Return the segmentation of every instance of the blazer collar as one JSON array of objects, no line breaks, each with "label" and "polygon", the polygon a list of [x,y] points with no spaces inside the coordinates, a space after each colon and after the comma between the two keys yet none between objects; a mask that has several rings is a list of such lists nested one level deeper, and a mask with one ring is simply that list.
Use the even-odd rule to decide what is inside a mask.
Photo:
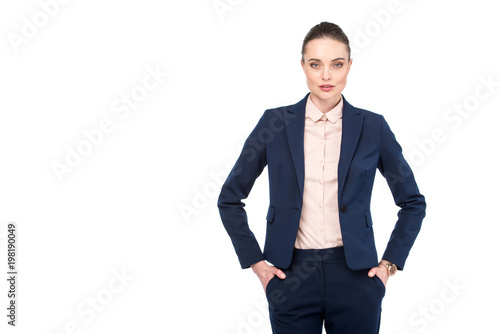
[{"label": "blazer collar", "polygon": [[[311,93],[307,93],[303,99],[297,103],[289,107],[288,111],[294,114],[303,114],[305,118],[305,109],[307,100],[310,94]],[[341,94],[343,99],[344,106],[343,107],[343,117],[347,116],[348,117],[352,117],[361,113],[347,101],[343,95],[344,94]]]}]

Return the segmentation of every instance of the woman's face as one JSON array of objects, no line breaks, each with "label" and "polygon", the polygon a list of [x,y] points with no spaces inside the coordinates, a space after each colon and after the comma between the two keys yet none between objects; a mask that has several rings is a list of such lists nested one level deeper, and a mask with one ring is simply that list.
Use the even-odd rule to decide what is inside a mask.
[{"label": "woman's face", "polygon": [[304,61],[301,60],[301,64],[307,79],[307,84],[311,94],[311,98],[313,102],[322,112],[326,112],[333,108],[341,99],[341,93],[345,87],[352,60],[348,60],[348,52],[345,44],[341,42],[328,38],[323,38],[319,39],[313,39],[306,44],[304,56]]}]

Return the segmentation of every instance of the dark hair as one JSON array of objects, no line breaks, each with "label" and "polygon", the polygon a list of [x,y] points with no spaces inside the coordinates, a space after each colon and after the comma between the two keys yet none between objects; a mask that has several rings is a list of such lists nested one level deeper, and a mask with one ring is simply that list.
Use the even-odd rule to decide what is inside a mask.
[{"label": "dark hair", "polygon": [[305,37],[302,46],[302,52],[301,50],[302,57],[302,61],[304,61],[304,55],[306,46],[308,42],[315,39],[328,38],[341,42],[345,45],[348,52],[349,61],[351,56],[351,51],[348,38],[343,31],[339,26],[333,23],[327,22],[322,22],[311,28]]}]

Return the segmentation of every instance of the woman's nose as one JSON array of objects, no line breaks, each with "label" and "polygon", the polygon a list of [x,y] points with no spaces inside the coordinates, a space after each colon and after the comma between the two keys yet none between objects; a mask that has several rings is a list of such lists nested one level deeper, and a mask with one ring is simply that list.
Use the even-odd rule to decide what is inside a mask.
[{"label": "woman's nose", "polygon": [[330,80],[331,78],[331,73],[329,68],[325,68],[323,72],[323,80]]}]

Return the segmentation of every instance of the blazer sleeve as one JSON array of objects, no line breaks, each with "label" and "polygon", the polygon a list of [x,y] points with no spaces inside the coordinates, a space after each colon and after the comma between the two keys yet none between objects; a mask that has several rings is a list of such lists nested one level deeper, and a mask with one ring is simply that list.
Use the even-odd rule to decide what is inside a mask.
[{"label": "blazer sleeve", "polygon": [[402,150],[389,126],[383,116],[381,116],[381,133],[380,154],[378,164],[378,169],[385,178],[388,184],[396,205],[401,207],[397,214],[398,218],[382,258],[397,265],[398,269],[402,270],[411,248],[420,230],[423,219],[425,216],[426,204],[424,196],[420,193],[412,171],[402,154]]},{"label": "blazer sleeve", "polygon": [[253,233],[249,228],[246,211],[244,209],[245,204],[241,201],[247,198],[256,180],[267,164],[266,151],[266,145],[268,132],[267,125],[267,111],[266,111],[245,142],[241,153],[235,164],[222,187],[218,200],[218,206],[222,222],[231,239],[242,268],[248,268],[253,264],[265,259],[261,249]]}]

